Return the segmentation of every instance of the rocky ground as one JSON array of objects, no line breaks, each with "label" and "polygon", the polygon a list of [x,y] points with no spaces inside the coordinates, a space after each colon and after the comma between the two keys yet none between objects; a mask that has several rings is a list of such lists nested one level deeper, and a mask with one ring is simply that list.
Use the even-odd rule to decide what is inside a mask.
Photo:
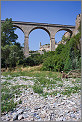
[{"label": "rocky ground", "polygon": [[[18,85],[25,85],[29,87],[18,88],[22,91],[19,96],[18,94],[17,96],[15,93],[14,102],[17,102],[21,100],[21,103],[16,106],[13,111],[6,112],[2,112],[1,117],[2,120],[5,121],[12,121],[16,120],[25,121],[80,121],[81,119],[81,95],[80,90],[77,91],[77,88],[76,90],[77,92],[72,93],[71,91],[71,95],[67,95],[60,92],[59,91],[64,91],[68,86],[68,90],[70,88],[74,88],[74,86],[75,86],[79,87],[81,84],[81,80],[79,79],[76,80],[76,79],[69,78],[68,80],[64,79],[61,80],[63,81],[62,84],[64,85],[58,85],[59,82],[57,82],[56,86],[51,88],[51,89],[44,87],[43,89],[44,93],[53,93],[54,91],[58,91],[57,94],[56,95],[52,94],[51,94],[44,96],[42,94],[34,93],[32,86],[34,85],[34,81],[32,77],[24,76],[22,76],[10,78],[10,76],[6,77],[5,76],[1,76],[1,82],[2,84],[6,81],[10,83],[12,83],[13,86]],[[11,88],[11,85],[10,86]]]}]

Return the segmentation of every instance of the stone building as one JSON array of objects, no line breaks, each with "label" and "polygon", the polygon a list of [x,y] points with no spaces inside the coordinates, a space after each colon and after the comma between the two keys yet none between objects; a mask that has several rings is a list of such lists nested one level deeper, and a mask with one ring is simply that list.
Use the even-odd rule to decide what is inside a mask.
[{"label": "stone building", "polygon": [[39,51],[46,51],[46,52],[50,51],[50,44],[41,45],[41,41],[40,43],[40,47]]},{"label": "stone building", "polygon": [[[41,45],[41,41],[40,44],[40,48],[38,52],[44,54],[41,52],[46,51],[46,52],[50,51],[50,44]],[[56,43],[55,45],[55,49],[56,49],[59,43]]]}]

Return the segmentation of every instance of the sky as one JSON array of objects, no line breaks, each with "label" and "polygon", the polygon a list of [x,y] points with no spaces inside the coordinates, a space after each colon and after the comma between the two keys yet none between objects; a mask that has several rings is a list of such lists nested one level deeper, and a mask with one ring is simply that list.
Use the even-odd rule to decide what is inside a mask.
[{"label": "sky", "polygon": [[[70,25],[74,25],[75,27],[75,22],[77,15],[81,13],[81,1],[1,1],[1,20],[5,20],[7,18],[12,18],[13,21],[33,22],[43,23],[56,24]],[[41,41],[42,45],[43,45],[48,43],[49,45],[50,41],[50,38],[47,32],[41,29],[37,29],[33,31],[32,31],[29,36],[29,49],[32,50],[38,50],[39,48],[39,44]],[[24,36],[23,32],[19,29],[18,28],[15,32],[18,36],[19,37],[17,41],[18,42],[20,42],[22,46],[24,43]],[[54,37],[57,42],[59,42],[61,40],[62,36],[65,32],[66,31],[59,31]]]}]

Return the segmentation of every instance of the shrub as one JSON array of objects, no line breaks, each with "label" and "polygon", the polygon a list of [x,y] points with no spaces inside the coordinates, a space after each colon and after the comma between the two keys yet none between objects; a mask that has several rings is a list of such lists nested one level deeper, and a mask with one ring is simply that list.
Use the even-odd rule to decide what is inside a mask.
[{"label": "shrub", "polygon": [[27,58],[24,59],[23,67],[24,66],[35,66],[40,64],[43,63],[43,55],[37,54],[33,54]]},{"label": "shrub", "polygon": [[15,104],[13,100],[9,100],[11,101],[4,101],[6,102],[2,103],[1,108],[1,112],[8,111],[6,112],[13,110],[13,108],[15,108],[17,104],[16,102]]},{"label": "shrub", "polygon": [[60,43],[56,49],[56,54],[60,54],[63,49],[65,46],[66,45],[61,44]]},{"label": "shrub", "polygon": [[43,89],[39,84],[38,86],[36,85],[33,86],[33,90],[35,93],[39,93],[39,94],[43,93]]},{"label": "shrub", "polygon": [[80,60],[81,56],[81,48],[80,44],[81,45],[80,43],[81,33],[78,33],[78,34],[69,39],[69,41],[67,41],[65,45],[61,44],[60,43],[56,49],[56,52],[55,50],[53,54],[52,52],[46,53],[44,54],[44,58],[43,62],[44,61],[43,63],[42,70],[55,71],[63,71],[61,70],[67,71],[75,69],[79,69],[81,66],[81,58]]}]

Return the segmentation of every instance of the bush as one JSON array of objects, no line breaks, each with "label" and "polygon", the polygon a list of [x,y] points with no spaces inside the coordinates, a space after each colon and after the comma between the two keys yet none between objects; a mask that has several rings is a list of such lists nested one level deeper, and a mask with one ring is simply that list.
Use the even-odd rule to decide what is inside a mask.
[{"label": "bush", "polygon": [[81,58],[80,60],[81,56],[81,52],[80,41],[81,36],[79,32],[78,34],[71,38],[70,39],[70,40],[66,42],[66,45],[61,44],[60,43],[56,49],[56,52],[55,50],[53,54],[52,52],[46,53],[44,54],[44,58],[43,62],[44,61],[43,63],[42,70],[55,71],[63,71],[61,70],[67,71],[75,69],[79,69],[81,66]]},{"label": "bush", "polygon": [[9,101],[10,102],[6,101],[3,103],[2,102],[1,108],[1,112],[7,111],[8,112],[13,110],[13,108],[15,108],[17,104],[16,102],[15,104],[13,100]]},{"label": "bush", "polygon": [[42,68],[42,70],[53,71],[54,69],[54,62],[53,58],[49,57],[44,61]]},{"label": "bush", "polygon": [[27,58],[24,59],[23,67],[24,66],[36,66],[41,64],[42,62],[43,64],[43,55],[37,54],[33,54]]},{"label": "bush", "polygon": [[56,54],[60,54],[63,49],[65,46],[66,45],[61,44],[60,43],[56,49]]}]

